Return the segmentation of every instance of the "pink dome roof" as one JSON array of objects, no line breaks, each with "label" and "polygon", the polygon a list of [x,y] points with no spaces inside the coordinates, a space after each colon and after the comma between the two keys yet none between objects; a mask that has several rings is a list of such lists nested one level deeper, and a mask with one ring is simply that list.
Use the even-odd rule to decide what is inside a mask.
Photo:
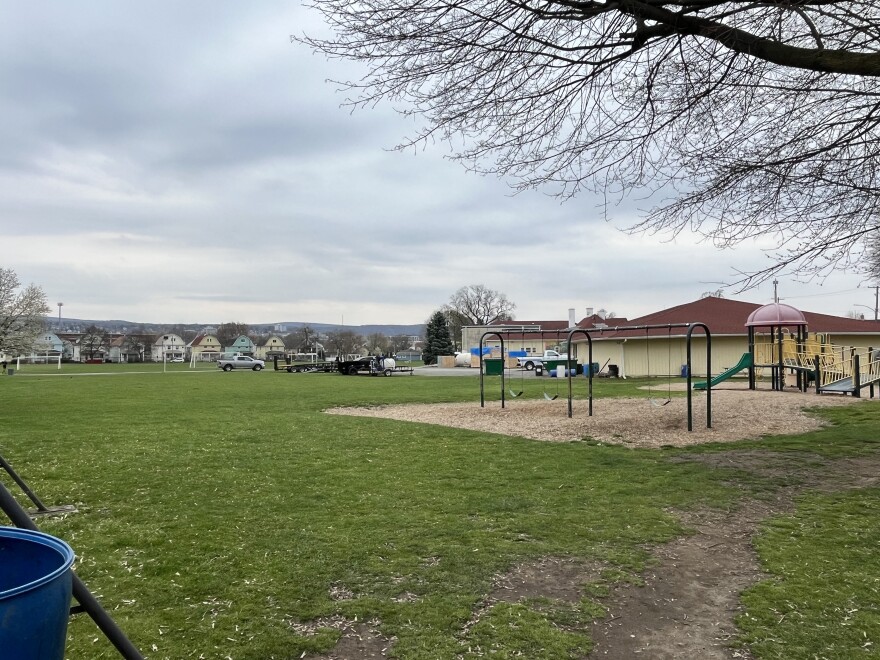
[{"label": "pink dome roof", "polygon": [[761,307],[753,311],[749,316],[745,326],[747,327],[794,326],[806,326],[807,322],[803,314],[795,308],[789,305],[778,303],[773,303]]}]

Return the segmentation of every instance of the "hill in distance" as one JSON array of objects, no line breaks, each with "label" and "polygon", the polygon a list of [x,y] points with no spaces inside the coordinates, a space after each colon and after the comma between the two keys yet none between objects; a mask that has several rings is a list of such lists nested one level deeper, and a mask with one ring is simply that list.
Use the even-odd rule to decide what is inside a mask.
[{"label": "hill in distance", "polygon": [[[325,334],[332,331],[349,330],[364,336],[372,334],[420,336],[424,333],[425,324],[369,324],[359,326],[291,321],[267,324],[250,324],[251,330],[262,334],[269,333],[288,334],[301,327],[308,326],[318,333]],[[201,323],[187,324],[139,323],[123,320],[104,320],[61,318],[46,316],[47,328],[74,331],[81,331],[92,324],[109,332],[128,333],[145,333],[170,331],[175,328],[182,328],[196,333],[207,327],[217,327],[218,324]],[[285,328],[277,331],[276,328]]]}]

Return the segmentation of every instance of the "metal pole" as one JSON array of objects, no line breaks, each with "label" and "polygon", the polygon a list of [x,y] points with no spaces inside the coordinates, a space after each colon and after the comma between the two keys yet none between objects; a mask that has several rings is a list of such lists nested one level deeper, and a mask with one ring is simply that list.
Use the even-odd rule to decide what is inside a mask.
[{"label": "metal pole", "polygon": [[[72,590],[74,598],[79,602],[82,609],[88,614],[125,660],[143,660],[143,656],[125,635],[103,608],[72,569]],[[0,483],[0,507],[17,527],[34,531],[40,531],[30,518],[27,513],[12,496],[2,483]]]},{"label": "metal pole", "polygon": [[[573,329],[568,334],[566,346],[566,355],[570,357],[572,353],[571,346],[571,341],[574,334],[580,332],[586,337],[588,344],[588,360],[585,366],[588,370],[588,402],[589,416],[593,415],[593,383],[592,360],[592,340],[588,331],[584,329]],[[569,370],[568,381],[568,417],[573,418],[573,394],[571,370]]]},{"label": "metal pole", "polygon": [[504,353],[504,340],[502,334],[496,331],[488,331],[481,336],[479,348],[480,354],[480,395],[481,407],[485,407],[484,388],[484,380],[483,367],[484,363],[483,356],[483,347],[485,338],[489,335],[494,335],[500,340],[501,344],[502,365],[501,380],[501,407],[505,408]]},{"label": "metal pole", "polygon": [[708,326],[702,323],[693,323],[688,325],[686,337],[686,357],[688,374],[687,379],[687,411],[688,431],[693,431],[692,416],[692,368],[691,351],[692,332],[697,327],[703,328],[706,338],[706,355],[707,377],[706,386],[707,399],[706,403],[707,409],[707,428],[711,428],[711,396],[712,388],[711,349],[711,334]]},{"label": "metal pole", "polygon": [[42,502],[14,470],[10,464],[0,455],[0,465],[12,478],[21,489],[40,511],[45,512],[49,510],[47,508]]}]

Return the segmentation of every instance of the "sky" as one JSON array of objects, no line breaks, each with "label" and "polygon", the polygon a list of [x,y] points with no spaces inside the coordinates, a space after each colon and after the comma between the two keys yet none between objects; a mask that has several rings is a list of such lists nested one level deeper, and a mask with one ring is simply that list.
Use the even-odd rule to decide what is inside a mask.
[{"label": "sky", "polygon": [[[524,320],[567,319],[571,307],[580,319],[588,306],[631,318],[690,301],[735,279],[735,271],[762,268],[770,263],[759,244],[721,251],[687,237],[629,236],[620,230],[640,219],[634,204],[613,209],[606,221],[598,200],[586,194],[563,203],[543,189],[513,195],[508,181],[473,174],[448,159],[448,146],[434,143],[407,153],[391,149],[418,127],[386,105],[351,113],[332,80],[357,78],[361,71],[351,63],[331,61],[290,40],[290,34],[326,34],[318,14],[294,2],[170,1],[46,1],[35,3],[0,0],[0,266],[14,269],[22,282],[41,285],[55,314],[61,301],[63,317],[161,323],[268,323],[295,321],[353,324],[421,324],[460,287],[478,283],[503,293],[517,305],[515,317]],[[839,273],[822,282],[802,283],[780,276],[779,298],[803,310],[841,315],[858,310],[870,316],[875,297],[859,275]],[[725,287],[724,296],[760,303],[773,302],[772,283],[741,293]]]}]

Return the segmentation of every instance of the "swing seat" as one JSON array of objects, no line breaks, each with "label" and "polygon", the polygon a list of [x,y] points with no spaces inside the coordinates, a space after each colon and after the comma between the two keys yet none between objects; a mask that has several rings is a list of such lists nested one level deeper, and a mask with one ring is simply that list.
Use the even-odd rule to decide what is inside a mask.
[{"label": "swing seat", "polygon": [[515,392],[512,390],[508,390],[509,394],[512,398],[516,398],[522,395],[524,391]]},{"label": "swing seat", "polygon": [[545,392],[543,395],[546,400],[551,401],[555,400],[558,398],[558,394],[552,395],[552,396]]},{"label": "swing seat", "polygon": [[662,407],[672,402],[671,398],[664,400],[652,398],[648,400],[656,407]]}]

